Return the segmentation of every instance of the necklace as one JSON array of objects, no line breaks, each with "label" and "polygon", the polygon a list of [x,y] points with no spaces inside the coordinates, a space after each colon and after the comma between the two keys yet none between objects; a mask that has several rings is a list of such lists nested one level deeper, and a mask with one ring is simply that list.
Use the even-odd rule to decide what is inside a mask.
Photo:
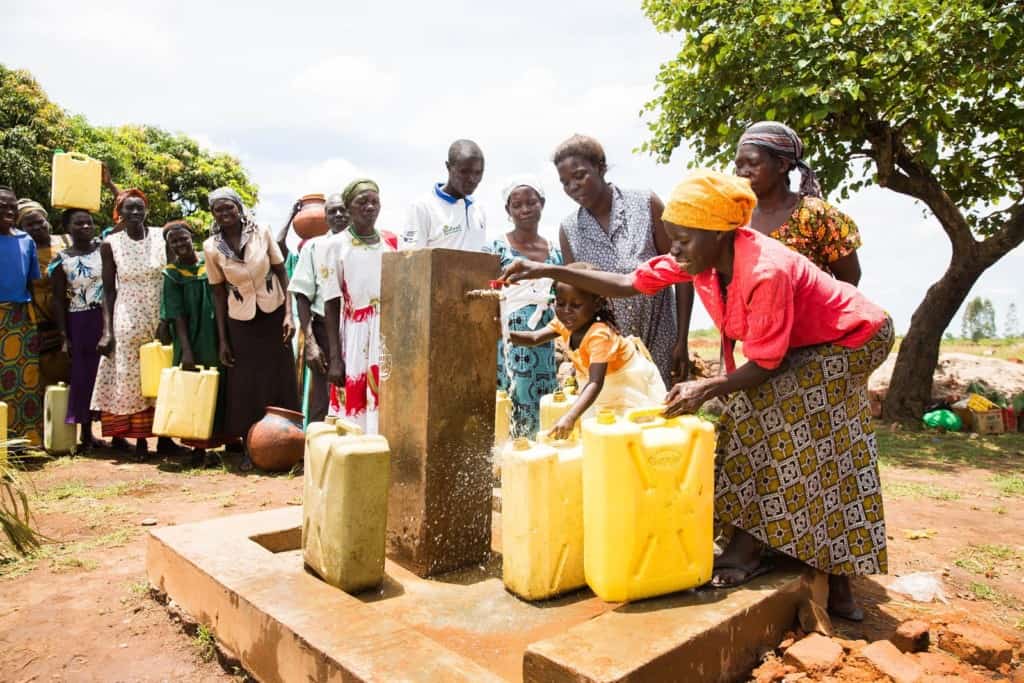
[{"label": "necklace", "polygon": [[349,225],[347,229],[351,236],[354,244],[358,246],[367,246],[376,244],[380,241],[380,237],[379,233],[375,228],[372,235],[359,235],[355,230],[355,225]]}]

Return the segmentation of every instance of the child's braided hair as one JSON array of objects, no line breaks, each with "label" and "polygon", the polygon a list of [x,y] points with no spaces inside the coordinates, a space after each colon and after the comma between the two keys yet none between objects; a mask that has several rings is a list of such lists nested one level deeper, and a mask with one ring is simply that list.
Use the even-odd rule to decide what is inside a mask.
[{"label": "child's braided hair", "polygon": [[[602,322],[611,326],[617,333],[619,330],[609,300],[605,297],[599,295],[583,288],[577,288],[592,294],[597,300],[597,308],[594,319],[596,321]],[[600,270],[588,262],[575,262],[566,266],[571,269],[589,271],[596,271]]]}]

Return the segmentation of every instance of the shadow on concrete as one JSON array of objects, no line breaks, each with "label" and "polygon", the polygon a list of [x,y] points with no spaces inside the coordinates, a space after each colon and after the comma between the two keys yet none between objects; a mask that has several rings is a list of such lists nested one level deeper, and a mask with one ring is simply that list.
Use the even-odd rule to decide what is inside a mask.
[{"label": "shadow on concrete", "polygon": [[405,590],[403,585],[386,573],[382,583],[377,589],[369,589],[356,594],[351,595],[364,603],[371,603],[384,601],[405,595]]},{"label": "shadow on concrete", "polygon": [[493,552],[484,564],[473,565],[439,575],[429,577],[429,580],[444,583],[468,586],[492,579],[502,577],[502,555]]}]

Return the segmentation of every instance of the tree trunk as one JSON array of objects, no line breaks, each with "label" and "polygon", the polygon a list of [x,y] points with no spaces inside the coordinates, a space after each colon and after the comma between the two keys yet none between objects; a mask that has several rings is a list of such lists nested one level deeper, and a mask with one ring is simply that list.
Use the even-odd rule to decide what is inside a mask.
[{"label": "tree trunk", "polygon": [[901,344],[883,407],[883,416],[887,419],[919,423],[925,407],[931,401],[932,380],[938,361],[940,345],[944,332],[973,286],[989,264],[967,255],[958,255],[955,250],[950,265],[940,280],[930,287],[921,303],[913,314],[909,330]]}]

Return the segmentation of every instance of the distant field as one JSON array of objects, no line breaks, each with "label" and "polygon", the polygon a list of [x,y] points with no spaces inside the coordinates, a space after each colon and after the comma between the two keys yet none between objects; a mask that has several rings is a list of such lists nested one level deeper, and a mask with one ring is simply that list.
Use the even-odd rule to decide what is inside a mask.
[{"label": "distant field", "polygon": [[[940,351],[964,353],[1007,360],[1017,360],[1024,361],[1024,338],[1013,338],[1009,339],[987,339],[976,342],[963,339],[943,339]],[[717,359],[719,344],[719,332],[712,328],[692,330],[689,335],[689,345],[691,352],[697,353],[705,359]],[[903,338],[898,336],[893,349],[894,354],[898,350]],[[737,353],[737,363],[742,362],[741,356],[742,346],[738,344]]]}]

